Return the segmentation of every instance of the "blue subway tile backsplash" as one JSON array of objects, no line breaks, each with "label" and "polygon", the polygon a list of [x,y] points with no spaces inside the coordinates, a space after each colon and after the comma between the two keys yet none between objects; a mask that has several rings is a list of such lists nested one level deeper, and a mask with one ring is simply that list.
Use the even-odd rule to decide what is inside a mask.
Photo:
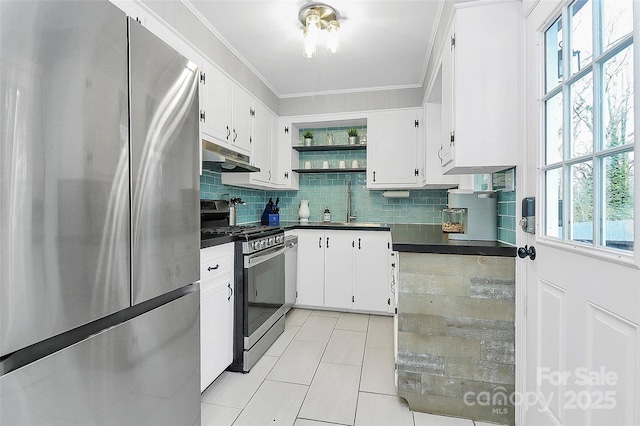
[{"label": "blue subway tile backsplash", "polygon": [[[236,187],[222,184],[220,173],[209,171],[203,171],[200,187],[200,199],[216,199],[238,197],[242,198],[246,205],[240,205],[237,210],[237,223],[247,223],[259,221],[268,199],[280,197],[280,221],[297,221],[300,200],[308,200],[311,213],[310,221],[321,221],[325,208],[330,208],[332,221],[346,221],[347,190],[349,180],[352,185],[352,213],[357,217],[356,222],[438,224],[442,224],[442,211],[447,205],[447,190],[409,190],[409,198],[384,198],[381,190],[370,190],[366,188],[366,174],[362,172],[350,172],[346,169],[345,172],[299,174],[299,191],[269,191]],[[516,217],[516,206],[515,191],[505,192],[498,189],[498,240],[515,245]],[[311,160],[313,168],[320,168],[323,161],[328,161],[331,168],[337,168],[340,160],[345,161],[347,169],[351,164],[351,160],[366,161],[366,153],[362,151],[336,151],[332,152],[300,152],[300,164]]]},{"label": "blue subway tile backsplash", "polygon": [[[516,241],[516,191],[505,191],[496,185],[492,188],[497,191],[498,199],[498,240],[510,244],[515,245]],[[497,182],[504,181],[503,175],[509,171],[510,169],[495,173],[494,172],[492,181]],[[512,173],[515,181],[515,167]]]},{"label": "blue subway tile backsplash", "polygon": [[[280,198],[280,221],[297,221],[300,200],[308,199],[311,212],[310,221],[321,221],[324,210],[327,206],[331,212],[333,221],[346,221],[346,210],[348,181],[352,182],[352,211],[357,217],[357,222],[406,223],[441,224],[441,214],[447,203],[447,190],[411,190],[409,198],[395,199],[382,197],[383,192],[366,189],[366,174],[349,172],[341,173],[326,173],[300,174],[299,191],[268,191],[242,188],[222,184],[220,173],[209,171],[202,171],[200,199],[227,199],[233,197],[240,197],[247,203],[238,207],[237,212],[238,223],[246,223],[258,221],[269,198]],[[326,161],[334,161],[343,154],[331,158]]]}]

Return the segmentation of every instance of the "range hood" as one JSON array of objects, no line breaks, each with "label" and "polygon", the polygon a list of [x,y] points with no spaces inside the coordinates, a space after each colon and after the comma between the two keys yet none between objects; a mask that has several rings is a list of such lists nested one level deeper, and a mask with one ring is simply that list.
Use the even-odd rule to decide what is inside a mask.
[{"label": "range hood", "polygon": [[229,149],[203,139],[202,146],[203,170],[207,170],[226,173],[231,172],[237,173],[244,172],[259,172],[260,169],[251,165],[249,156],[237,153]]}]

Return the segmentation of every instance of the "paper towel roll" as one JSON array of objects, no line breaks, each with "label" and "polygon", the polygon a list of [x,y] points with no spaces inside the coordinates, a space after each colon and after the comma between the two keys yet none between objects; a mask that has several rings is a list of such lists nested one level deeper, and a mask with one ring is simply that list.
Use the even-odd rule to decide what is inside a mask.
[{"label": "paper towel roll", "polygon": [[383,192],[383,197],[388,198],[408,198],[409,196],[409,192],[408,190],[406,191],[387,191]]}]

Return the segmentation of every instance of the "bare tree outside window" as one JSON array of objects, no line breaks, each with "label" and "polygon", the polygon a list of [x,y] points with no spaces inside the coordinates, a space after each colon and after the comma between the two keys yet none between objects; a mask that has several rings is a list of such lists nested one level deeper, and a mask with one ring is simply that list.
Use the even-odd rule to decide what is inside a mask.
[{"label": "bare tree outside window", "polygon": [[[565,80],[559,73],[560,85],[546,83],[548,94],[545,101],[546,134],[545,147],[545,170],[563,170],[567,179],[554,179],[555,184],[562,186],[556,190],[569,204],[563,206],[563,200],[557,200],[556,191],[547,185],[546,203],[548,218],[554,209],[558,209],[560,232],[555,231],[552,224],[546,224],[547,235],[590,244],[631,251],[634,245],[634,96],[634,74],[632,28],[632,0],[593,1],[589,0],[577,0],[564,10],[570,25],[562,27],[560,18],[551,26],[545,35],[547,53],[545,64],[547,79],[556,77],[548,70],[561,66],[549,52],[554,41],[563,40],[570,47],[560,45],[558,57],[561,64],[563,56],[571,57],[570,63],[564,65],[571,77]],[[593,40],[592,34],[601,34],[602,49]],[[603,23],[602,31],[596,31],[594,22]],[[563,125],[564,117],[569,117],[570,122]],[[563,212],[569,216],[562,221]]]}]

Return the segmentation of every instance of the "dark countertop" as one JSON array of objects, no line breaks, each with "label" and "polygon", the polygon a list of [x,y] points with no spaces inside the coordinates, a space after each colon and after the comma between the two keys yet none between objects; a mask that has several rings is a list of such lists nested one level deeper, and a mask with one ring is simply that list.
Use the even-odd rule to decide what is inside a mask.
[{"label": "dark countertop", "polygon": [[201,239],[201,249],[237,241],[241,240],[237,237],[233,236],[221,235],[223,236],[216,235],[218,236],[212,236],[205,239]]},{"label": "dark countertop", "polygon": [[441,225],[411,224],[390,224],[392,234],[393,250],[401,252],[432,253],[443,254],[476,255],[510,257],[516,257],[516,247],[508,244],[495,241],[476,241],[450,240],[447,233],[442,232]]},{"label": "dark countertop", "polygon": [[296,221],[290,221],[286,222],[281,222],[280,227],[285,230],[297,229],[342,230],[378,231],[390,231],[390,225],[378,223],[359,223],[355,222],[351,223],[341,222],[310,222],[306,224],[302,224]]},{"label": "dark countertop", "polygon": [[[414,224],[347,223],[337,222],[310,222],[306,224],[301,224],[296,221],[281,221],[279,227],[284,231],[298,229],[350,230],[359,231],[391,231],[394,251],[404,252],[491,256],[516,257],[516,247],[508,244],[495,241],[472,241],[450,240],[447,233],[443,233],[440,225]],[[230,242],[243,240],[239,237],[223,236],[217,236],[201,241],[201,249]],[[249,224],[258,225],[258,222]]]}]

